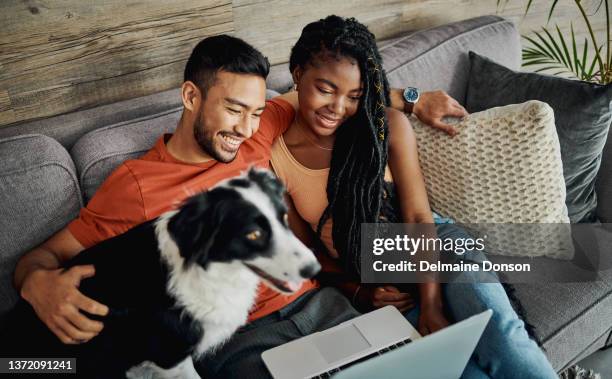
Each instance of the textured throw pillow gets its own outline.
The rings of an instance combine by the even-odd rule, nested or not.
[[[540,100],[550,105],[554,111],[561,150],[567,194],[566,202],[571,222],[596,222],[596,210],[597,202],[595,190],[595,182],[612,115],[611,109],[612,93],[612,86],[596,84],[533,73],[522,73],[513,71],[470,51],[471,66],[466,101],[466,107],[469,112],[477,112],[494,107],[520,103],[530,100]]]
[[[485,245],[487,253],[516,256],[545,256],[567,259],[572,259],[571,241],[566,239],[569,220],[565,203],[565,189],[559,142],[555,127],[553,110],[544,102],[530,101],[525,103],[494,108],[481,112],[471,114],[463,120],[450,120],[460,132],[454,137],[421,123],[414,115],[410,120],[416,133],[421,167],[424,175],[430,203],[433,210],[458,222],[473,224],[465,226],[478,236],[488,235]]]

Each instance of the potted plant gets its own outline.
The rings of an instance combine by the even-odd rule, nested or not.
[[[554,30],[543,26],[540,32],[534,31],[532,36],[522,36],[529,43],[522,49],[523,66],[537,66],[536,72],[548,71],[555,75],[568,75],[581,80],[603,84],[612,83],[612,61],[610,41],[610,20],[608,0],[600,0],[596,10],[589,16],[580,0],[573,0],[581,15],[590,36],[590,42],[586,36],[581,50],[576,40],[573,24],[570,23],[570,35],[564,35],[558,25],[554,25]],[[604,43],[599,43],[592,27],[592,17],[600,11],[605,11],[606,19],[606,39]],[[559,0],[551,0],[551,4],[548,14],[549,23]],[[529,11],[534,0],[528,0],[525,11],[525,16]],[[506,4],[508,0],[497,0],[497,6]],[[589,54],[589,48],[593,48],[594,54]]]

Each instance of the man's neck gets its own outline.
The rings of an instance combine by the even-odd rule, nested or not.
[[[213,160],[208,154],[204,153],[195,139],[192,127],[188,127],[184,120],[182,116],[175,132],[166,144],[166,148],[169,154],[176,159],[188,163],[204,163]]]

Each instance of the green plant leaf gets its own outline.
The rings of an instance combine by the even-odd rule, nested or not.
[[[586,69],[587,61],[588,41],[588,40],[585,36],[585,41],[583,49],[583,57],[581,63],[582,61],[582,72],[580,76],[581,77],[586,77],[587,75]]]
[[[546,35],[550,41],[550,43],[553,47],[555,50],[555,52],[559,58],[560,61],[566,66],[567,66],[567,62],[566,62],[560,47],[559,46],[555,40],[555,39],[546,28],[542,28],[546,34]]]
[[[563,71],[558,71],[551,74],[554,76],[556,76],[562,74],[567,74],[573,76],[571,77],[575,77],[575,73],[571,72],[573,71],[565,70],[561,70]]]
[[[555,58],[544,46],[540,44],[530,37],[524,36],[524,37],[527,41],[531,43],[543,54],[544,54],[552,59],[556,59]],[[534,34],[537,34],[537,32],[534,32]]]
[[[523,67],[533,66],[536,65],[549,64],[558,65],[554,67],[559,67],[557,62],[552,61],[548,60],[542,60],[538,61],[531,61],[523,63]]]
[[[538,37],[538,38],[551,54],[553,57],[559,61],[562,61],[562,59],[558,56],[557,55],[554,48],[549,44],[543,36],[538,33],[535,33],[536,37]]]
[[[571,57],[564,38],[562,34],[558,25],[555,25],[563,51],[565,59],[564,59],[567,63],[566,65],[573,73],[574,69]]]
[[[525,12],[524,15],[528,15],[527,14],[532,4],[533,0],[529,0],[526,6]]]
[[[556,66],[546,66],[544,67],[543,67],[534,71],[534,72],[538,73],[544,71],[546,71],[554,69],[558,69],[560,67]]]
[[[573,23],[570,23],[571,36],[572,44],[573,55],[574,65],[574,70],[576,74],[577,77],[581,77],[581,71],[579,68],[579,64],[577,48],[575,36],[573,27]]]
[[[567,66],[568,64],[565,60],[563,53],[560,48],[556,41],[549,31],[545,28],[543,28],[544,32],[545,32],[556,55],[563,64]]]
[[[549,22],[552,17],[552,15],[556,6],[558,2],[558,0],[554,0],[551,6],[548,16],[547,23]]]
[[[593,60],[590,68],[587,74],[589,78],[589,79],[595,76],[598,73],[593,73],[594,68],[597,63],[598,63],[597,54],[594,55]],[[597,49],[600,54],[602,47],[603,49],[603,45]]]

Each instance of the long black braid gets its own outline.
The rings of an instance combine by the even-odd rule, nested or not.
[[[290,60],[290,69],[292,73],[296,67],[304,67],[323,54],[354,59],[358,64],[361,74],[363,90],[357,112],[340,126],[336,132],[327,187],[328,205],[319,221],[316,234],[320,237],[323,224],[332,216],[333,221],[332,235],[334,246],[348,272],[360,274],[360,231],[362,223],[376,223],[381,207],[384,176],[388,151],[388,127],[385,110],[390,103],[388,82],[382,67],[382,61],[375,42],[375,36],[362,24],[352,18],[345,19],[333,15],[307,25],[292,50]]]

